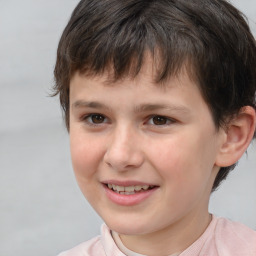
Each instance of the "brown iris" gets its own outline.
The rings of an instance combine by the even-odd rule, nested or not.
[[[105,119],[105,117],[99,114],[93,114],[92,116],[91,114],[91,119],[93,123],[98,124],[103,123]]]
[[[155,116],[154,118],[153,116],[153,121],[154,125],[165,125],[167,122],[167,118],[162,116]]]

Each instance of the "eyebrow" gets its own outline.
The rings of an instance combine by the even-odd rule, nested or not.
[[[171,111],[180,112],[184,114],[189,114],[190,112],[190,110],[186,107],[181,105],[165,104],[152,104],[148,103],[150,104],[143,104],[136,106],[135,105],[134,111],[135,113],[139,113],[148,112],[159,110],[167,110]],[[72,104],[72,108],[88,108],[99,109],[103,109],[111,111],[113,110],[108,106],[102,103],[95,101],[88,101],[78,100]]]
[[[102,103],[93,101],[90,102],[88,101],[79,100],[77,101],[72,104],[72,108],[89,108],[102,109],[106,109],[110,110],[110,108],[106,105]]]
[[[136,107],[135,108],[135,112],[138,113],[143,112],[147,112],[159,110],[167,110],[181,112],[185,114],[186,114],[190,113],[189,109],[184,106],[179,105],[167,104],[143,104]]]

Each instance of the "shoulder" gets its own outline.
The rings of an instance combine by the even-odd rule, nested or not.
[[[179,256],[190,256],[192,255],[205,256],[256,256],[256,232],[253,230],[240,223],[234,222],[224,218],[213,216],[212,221],[200,238],[196,241]]]
[[[100,236],[97,236],[85,242],[80,244],[73,248],[67,251],[61,253],[57,256],[93,256],[104,255],[104,249],[103,249]]]
[[[231,251],[235,255],[245,255],[247,256],[252,255],[256,255],[256,232],[248,227],[240,223],[231,221],[227,219],[223,218],[217,218],[214,235],[215,239],[216,247],[221,249],[223,251]]]

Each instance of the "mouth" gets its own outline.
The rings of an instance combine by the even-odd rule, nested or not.
[[[118,194],[125,195],[131,195],[144,192],[156,188],[156,186],[150,185],[142,185],[126,186],[122,186],[109,183],[105,184],[104,184],[107,188]]]
[[[134,181],[118,181],[110,180],[102,183],[103,186],[107,197],[110,201],[118,205],[125,206],[132,206],[137,205],[152,197],[158,190],[159,186],[154,185],[150,184],[146,184],[142,182]]]

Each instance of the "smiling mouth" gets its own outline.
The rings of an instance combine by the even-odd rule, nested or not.
[[[144,185],[126,186],[121,186],[113,184],[105,184],[106,187],[111,190],[118,194],[127,195],[131,195],[144,192],[150,190],[154,188],[156,188],[156,186],[148,185]]]

